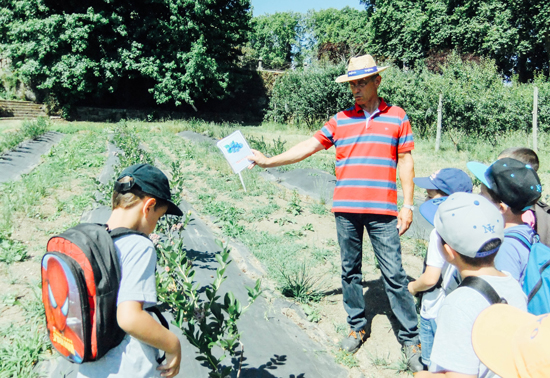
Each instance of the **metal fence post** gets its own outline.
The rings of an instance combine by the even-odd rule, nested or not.
[[[538,87],[534,87],[533,108],[533,122],[532,126],[533,142],[533,151],[538,152],[537,140],[538,128],[537,124],[538,102]]]
[[[435,151],[438,151],[440,147],[441,138],[442,118],[442,94],[440,94],[439,97],[438,114],[437,127],[436,140]]]

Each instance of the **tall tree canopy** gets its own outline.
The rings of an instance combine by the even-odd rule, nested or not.
[[[294,63],[301,63],[302,16],[300,13],[290,12],[278,12],[273,14],[260,16],[252,18],[252,31],[250,39],[251,55],[254,59],[262,59],[267,68],[280,69],[288,68]]]
[[[331,8],[319,11],[309,11],[305,19],[306,29],[306,34],[309,38],[308,47],[316,52],[317,57],[321,59],[325,57],[334,62],[346,61],[350,55],[358,55],[364,52],[364,48],[370,38],[370,26],[368,22],[368,13],[365,11],[361,11],[348,7],[346,7],[341,10]]]
[[[232,79],[231,70],[235,65],[247,40],[251,15],[249,0],[5,0],[0,0],[0,51],[10,59],[19,76],[32,82],[37,88],[46,90],[62,104],[69,104],[90,96],[100,97],[116,91],[125,81],[140,82],[150,93],[158,104],[169,103],[177,105],[224,97]]]
[[[531,79],[536,71],[545,71],[548,76],[550,56],[550,4],[545,0],[421,0],[361,0],[369,13],[372,36],[368,49],[379,56],[392,58],[400,64],[414,65],[417,60],[427,57],[431,53],[455,49],[461,52],[492,58],[503,73],[507,75],[518,74],[522,81]]]

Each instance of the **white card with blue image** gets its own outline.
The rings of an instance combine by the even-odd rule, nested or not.
[[[253,154],[246,140],[239,130],[238,130],[217,142],[217,147],[221,150],[235,173],[237,174],[250,165],[252,162],[245,158],[249,156]]]

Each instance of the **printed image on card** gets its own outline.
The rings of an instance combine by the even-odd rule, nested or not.
[[[239,130],[238,130],[217,142],[217,146],[222,152],[236,174],[249,166],[252,162],[245,158],[249,156],[253,154],[247,142]]]

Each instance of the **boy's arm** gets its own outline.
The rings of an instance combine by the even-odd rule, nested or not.
[[[431,266],[426,266],[426,270],[417,280],[409,282],[408,287],[409,292],[413,295],[415,295],[419,292],[422,292],[428,290],[438,283],[442,270],[443,269]]]
[[[167,377],[173,377],[177,375],[179,371],[181,359],[181,348],[180,343],[175,334],[165,328],[152,317],[147,311],[143,310],[143,303],[136,301],[124,301],[118,305],[117,312],[117,320],[119,325],[126,333],[147,344],[166,352],[166,364],[159,366],[157,370],[163,370],[162,376]]]

